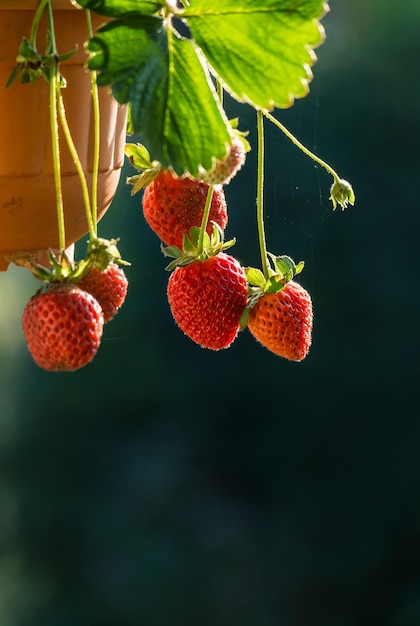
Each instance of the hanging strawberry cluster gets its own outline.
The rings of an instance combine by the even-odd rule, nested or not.
[[[125,300],[128,282],[122,266],[127,263],[123,261],[117,248],[117,239],[107,240],[97,236],[97,190],[99,166],[99,102],[95,73],[91,72],[91,88],[95,121],[94,149],[92,182],[89,190],[81,162],[71,135],[61,91],[67,84],[60,71],[60,63],[71,56],[74,50],[60,57],[56,48],[53,10],[51,0],[41,0],[34,16],[30,39],[24,38],[20,47],[15,68],[7,83],[6,88],[19,76],[22,83],[32,83],[41,78],[46,79],[49,84],[49,101],[59,246],[59,254],[49,251],[50,268],[30,262],[22,263],[43,283],[25,307],[22,319],[23,331],[30,352],[36,364],[49,371],[74,371],[91,362],[100,345],[104,324],[112,319]],[[60,125],[80,179],[89,233],[89,240],[84,258],[76,262],[72,257],[72,252],[66,249],[65,216],[63,202],[59,131]],[[45,54],[39,54],[37,47],[37,33],[40,20],[45,13],[48,21],[47,49]],[[90,14],[87,10],[87,34],[92,34]]]
[[[86,8],[90,7],[116,19],[89,42],[89,66],[97,70],[99,83],[110,85],[115,98],[130,105],[130,131],[141,136],[142,142],[127,144],[126,154],[139,173],[129,178],[133,194],[143,189],[143,211],[146,221],[160,239],[164,255],[173,259],[166,268],[170,271],[167,294],[172,315],[184,333],[202,347],[217,350],[230,346],[240,330],[247,327],[256,339],[274,353],[295,361],[301,361],[310,349],[312,325],[312,306],[309,294],[294,279],[303,269],[303,261],[297,264],[287,255],[272,255],[266,249],[263,208],[264,176],[264,117],[274,124],[306,154],[332,174],[331,200],[334,208],[339,204],[343,209],[355,199],[351,185],[297,140],[270,112],[273,108],[290,106],[295,98],[306,96],[315,57],[312,49],[322,42],[324,34],[318,20],[329,9],[323,0],[286,0],[281,3],[274,0],[221,0],[217,3],[200,0],[181,1],[181,7],[169,0],[154,3],[156,11],[152,15],[150,5],[133,7],[136,22],[126,19],[115,4],[107,1],[77,0]],[[227,251],[235,241],[223,241],[228,215],[223,187],[232,181],[244,162],[249,145],[236,120],[228,120],[223,104],[224,90],[237,100],[253,106],[257,113],[258,140],[257,220],[262,269],[243,267]],[[124,41],[136,42],[129,59],[124,59]]]
[[[231,346],[239,331],[247,326],[254,337],[272,352],[293,361],[300,361],[307,355],[311,342],[312,320],[312,305],[310,296],[304,288],[292,280],[303,268],[302,262],[297,265],[287,256],[277,257],[266,253],[262,214],[262,185],[259,186],[257,208],[264,270],[242,267],[238,260],[224,251],[234,245],[235,240],[223,241],[228,218],[224,187],[233,179],[244,163],[250,146],[244,134],[236,130],[236,119],[232,124],[232,137],[226,158],[216,161],[210,171],[200,173],[198,179],[187,175],[179,177],[169,169],[163,169],[157,161],[152,161],[145,147],[140,144],[127,144],[126,151],[132,164],[140,173],[128,178],[127,182],[133,185],[133,195],[144,187],[142,202],[145,220],[162,242],[161,248],[164,255],[173,259],[165,268],[171,272],[168,283],[167,296],[171,312],[176,323],[187,336],[203,348],[218,350]]]
[[[143,217],[161,241],[162,253],[170,260],[167,296],[176,325],[192,340],[207,350],[228,348],[245,327],[269,351],[295,362],[305,359],[311,344],[313,314],[310,294],[295,280],[305,263],[296,263],[288,256],[267,252],[264,223],[264,119],[269,120],[306,154],[334,177],[330,197],[334,208],[354,204],[355,198],[351,185],[301,143],[270,112],[276,107],[289,107],[295,98],[305,97],[312,76],[310,68],[316,58],[312,50],[324,40],[319,18],[329,9],[324,0],[254,0],[183,1],[153,0],[134,2],[127,0],[76,0],[89,19],[91,9],[110,20],[94,36],[90,29],[87,46],[95,115],[98,111],[97,86],[109,85],[116,100],[129,106],[129,134],[139,134],[143,142],[126,144],[126,155],[138,173],[128,178],[133,194],[142,191]],[[92,360],[99,346],[104,323],[113,317],[125,298],[127,284],[115,240],[107,241],[98,237],[96,200],[98,159],[90,195],[68,127],[61,92],[64,85],[59,70],[60,57],[55,47],[52,0],[40,0],[35,22],[46,9],[50,23],[47,55],[38,55],[34,27],[32,39],[23,41],[11,83],[20,71],[22,81],[30,82],[43,75],[49,82],[51,122],[60,250],[58,257],[51,253],[49,270],[35,265],[31,269],[44,283],[23,312],[23,329],[33,358],[47,370],[76,370]],[[236,241],[224,241],[228,212],[224,190],[244,164],[250,147],[245,133],[238,131],[238,120],[228,120],[222,101],[225,89],[233,97],[252,106],[257,114],[257,224],[262,268],[243,267],[228,251]],[[90,238],[85,257],[77,263],[67,257],[65,246],[65,228],[62,201],[58,121],[80,174]],[[94,152],[99,154],[99,138],[96,134]]]

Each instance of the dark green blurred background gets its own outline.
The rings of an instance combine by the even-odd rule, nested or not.
[[[289,363],[259,347],[246,330],[226,352],[214,353],[199,349],[175,327],[164,295],[168,277],[157,239],[144,224],[140,194],[132,199],[124,178],[134,172],[127,166],[114,204],[101,224],[101,236],[121,236],[120,250],[133,264],[127,269],[130,285],[126,304],[106,330],[100,351],[92,364],[75,374],[48,374],[35,367],[23,342],[20,313],[36,286],[34,279],[15,267],[2,276],[0,416],[0,626],[420,626],[420,412],[418,406],[420,300],[417,275],[419,218],[420,6],[419,0],[332,0],[330,13],[323,21],[328,40],[319,50],[310,95],[287,111],[275,112],[294,134],[353,183],[358,198],[355,207],[333,213],[328,197],[331,178],[303,155],[279,132],[267,125],[266,220],[269,250],[307,262],[300,281],[312,294],[315,317],[313,348],[302,364]],[[233,253],[246,265],[259,263],[255,221],[255,150],[246,167],[226,190],[230,212],[228,235],[238,237]],[[249,128],[254,142],[255,116],[250,108],[227,103],[229,116],[240,115],[242,129]]]

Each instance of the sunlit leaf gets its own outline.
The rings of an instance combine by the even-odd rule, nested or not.
[[[225,154],[229,138],[228,124],[206,68],[196,47],[192,41],[180,38],[167,28],[163,20],[154,16],[133,16],[128,19],[114,21],[101,28],[97,35],[90,40],[88,48],[92,54],[88,67],[99,72],[98,85],[111,84],[114,97],[121,103],[131,103],[131,119],[135,132],[139,133],[153,160],[157,160],[165,167],[172,166],[179,175],[187,171],[194,175],[198,173],[199,166],[210,170],[213,157],[219,158]]]
[[[217,0],[191,0],[183,15],[187,22],[193,38],[203,51],[211,67],[237,99],[265,109],[290,106],[294,99],[305,96],[308,90],[308,84],[312,77],[311,66],[316,59],[312,49],[323,42],[323,31],[318,20],[328,9],[324,0]]]
[[[128,14],[152,14],[157,12],[164,6],[164,2],[149,0],[77,0],[77,4],[86,9],[89,9],[101,15],[112,17],[122,17]]]

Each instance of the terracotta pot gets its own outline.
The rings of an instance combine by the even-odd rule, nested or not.
[[[29,258],[40,261],[45,259],[45,250],[59,248],[56,209],[56,198],[52,158],[49,113],[49,87],[43,77],[33,84],[21,84],[17,79],[8,89],[3,88],[16,62],[17,52],[23,36],[29,36],[32,20],[39,0],[0,0],[0,261],[0,270],[5,270],[9,262]],[[63,54],[78,46],[78,51],[59,66],[68,86],[62,90],[69,126],[90,186],[91,180],[93,127],[90,76],[85,68],[86,58],[84,44],[88,37],[85,12],[74,7],[69,0],[55,0],[53,4],[57,46],[59,53]],[[116,191],[124,158],[126,108],[119,106],[107,89],[100,88],[101,146],[98,187],[98,219],[102,217],[109,206]],[[64,139],[60,134],[60,144],[66,237],[68,247],[88,232],[79,177]],[[44,51],[46,19],[44,15],[37,39],[40,52]],[[94,30],[105,20],[92,14]]]

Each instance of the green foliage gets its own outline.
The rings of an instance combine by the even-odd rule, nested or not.
[[[100,29],[88,44],[90,69],[99,71],[98,84],[111,86],[115,98],[121,103],[130,103],[132,130],[140,135],[152,158],[160,161],[163,167],[172,166],[179,175],[186,172],[196,175],[200,167],[210,170],[213,158],[223,158],[230,139],[231,129],[216,93],[214,76],[237,99],[258,108],[289,107],[295,98],[305,96],[312,76],[310,68],[316,58],[312,50],[323,41],[323,31],[318,21],[328,7],[322,0],[220,0],[216,3],[208,0],[193,0],[173,15],[168,7],[171,3],[145,2],[130,0],[79,0],[81,6],[115,19]],[[190,36],[181,36],[177,21],[175,17],[181,19],[188,28]]]
[[[151,14],[158,11],[164,7],[164,3],[151,0],[77,0],[78,4],[84,8],[91,10],[102,15],[113,17],[124,17],[131,13],[134,14]]]
[[[306,96],[308,89],[308,82],[312,77],[310,69],[315,57],[311,49],[321,43],[324,34],[316,21],[324,11],[323,2],[316,0],[296,1],[290,0],[241,0],[220,0],[216,3],[210,0],[196,0],[184,11],[193,37],[204,53],[208,62],[229,90],[239,100],[264,109],[290,106],[294,98]]]

